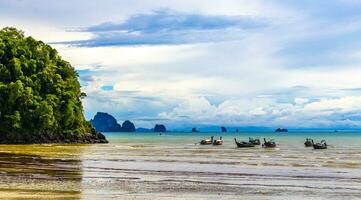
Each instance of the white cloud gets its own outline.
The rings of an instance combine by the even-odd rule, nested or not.
[[[358,68],[350,67],[337,69],[321,68],[311,69],[307,68],[291,69],[283,67],[284,61],[276,56],[278,48],[264,49],[264,43],[274,47],[274,42],[263,35],[254,36],[238,42],[228,43],[165,46],[109,47],[86,48],[64,47],[58,48],[61,55],[82,69],[90,68],[95,77],[94,81],[82,89],[93,97],[100,96],[107,99],[106,105],[100,100],[89,99],[85,105],[86,111],[89,119],[97,110],[114,112],[118,119],[125,119],[125,116],[136,119],[142,116],[170,119],[171,126],[176,127],[185,123],[269,126],[301,126],[305,127],[343,125],[355,126],[358,122],[350,120],[341,120],[331,116],[339,116],[352,110],[328,111],[325,102],[330,98],[338,98],[345,94],[344,88],[361,86],[361,82],[358,76],[360,72]],[[108,92],[99,91],[101,85],[114,85],[114,91]],[[139,121],[138,125],[151,127],[152,122],[145,122]],[[353,101],[347,100],[344,104],[354,105]],[[264,98],[254,98],[263,94]],[[323,105],[325,109],[315,109]],[[212,101],[219,101],[213,105]]]
[[[144,65],[156,65],[169,64],[169,66],[181,60],[189,59],[200,56],[203,53],[195,50],[193,45],[185,45],[169,46],[165,45],[157,46],[147,46],[125,47],[74,47],[63,45],[54,45],[58,50],[64,59],[70,60],[75,67],[84,65],[95,64],[103,67],[102,70],[111,71],[128,67],[141,67]]]
[[[331,99],[323,99],[317,102],[313,102],[308,104],[305,106],[305,110],[310,111],[315,111],[332,110],[337,111],[348,112],[357,110],[357,111],[361,110],[361,96],[348,96],[344,97]]]
[[[74,1],[48,2],[36,1],[0,1],[0,25],[5,26],[13,26],[25,30],[27,35],[50,42],[88,39],[95,36],[91,34],[67,31],[91,26],[106,22],[120,23],[135,14],[145,14],[161,8],[201,15],[244,16],[265,20],[269,25],[266,29],[245,31],[236,41],[221,42],[215,41],[203,44],[109,47],[74,47],[62,45],[54,45],[65,60],[69,61],[76,69],[86,71],[80,77],[87,84],[82,87],[89,97],[84,101],[85,111],[88,119],[97,111],[105,111],[115,115],[118,119],[159,118],[171,119],[174,126],[185,123],[273,126],[324,126],[345,125],[350,126],[361,125],[356,117],[361,111],[361,92],[352,88],[361,88],[361,75],[359,37],[360,32],[359,17],[347,12],[339,19],[329,15],[321,6],[307,7],[306,3],[297,3],[286,1],[248,1],[238,0],[190,1],[147,0],[140,3],[133,1],[103,1],[99,3],[76,0]],[[326,8],[336,12],[340,1],[329,1]],[[103,91],[99,88],[105,85],[115,86],[113,91]],[[230,30],[229,34],[241,34]],[[147,125],[153,122],[138,122]]]
[[[278,103],[273,99],[252,99],[248,101],[240,100],[228,100],[217,106],[212,104],[204,98],[187,99],[187,103],[181,103],[170,112],[160,114],[161,117],[169,118],[173,121],[179,121],[197,124],[209,124],[235,126],[263,126],[276,127],[280,126],[301,127],[315,127],[315,125],[328,127],[347,126],[357,126],[361,125],[361,121],[352,120],[354,113],[361,112],[361,97],[353,97],[352,96],[333,99],[322,99],[315,102],[305,103],[302,105],[294,105],[286,103]]]

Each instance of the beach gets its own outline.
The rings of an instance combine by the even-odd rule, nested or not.
[[[0,145],[0,198],[5,199],[163,199],[307,199],[361,199],[361,133],[353,132],[343,132],[337,133],[321,132],[274,133],[167,133],[161,136],[155,133],[106,133],[109,144],[80,145],[70,144],[22,145]],[[233,138],[248,140],[248,136],[260,138],[266,137],[275,139],[278,145],[276,149],[266,149],[259,147],[241,149],[236,147]],[[311,136],[317,141],[325,138],[330,146],[325,150],[316,150],[304,147],[303,143],[306,138]],[[212,135],[216,137],[222,135],[225,141],[224,145],[218,146],[196,144],[202,139]]]

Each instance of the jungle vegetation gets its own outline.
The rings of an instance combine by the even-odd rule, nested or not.
[[[51,139],[56,138],[62,140],[68,138],[77,138],[82,134],[94,131],[92,126],[84,117],[81,99],[85,97],[85,93],[81,92],[77,73],[70,63],[63,60],[55,49],[41,41],[38,41],[31,37],[26,37],[22,31],[9,27],[0,30],[0,139],[7,140],[31,140],[44,137]]]

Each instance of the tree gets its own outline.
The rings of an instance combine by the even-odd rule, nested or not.
[[[75,134],[84,134],[92,132],[93,128],[91,124],[84,119],[83,110],[81,99],[87,96],[85,93],[81,92],[77,74],[74,68],[60,57],[55,49],[44,43],[36,40],[30,37],[25,37],[23,32],[15,29],[8,27],[0,30],[0,141],[11,138],[15,140],[26,139],[33,140],[33,136],[40,135],[44,138],[65,138]]]

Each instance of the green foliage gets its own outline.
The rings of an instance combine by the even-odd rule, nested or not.
[[[40,41],[37,41],[30,37],[25,37],[24,33],[13,28],[5,28],[0,31],[0,136],[8,135],[10,138],[17,134],[27,134],[36,135],[45,133],[49,133],[60,136],[75,134],[87,133],[91,131],[92,127],[84,118],[81,100],[86,95],[80,91],[80,85],[77,78],[77,74],[72,66],[67,62],[61,59],[56,50]]]

